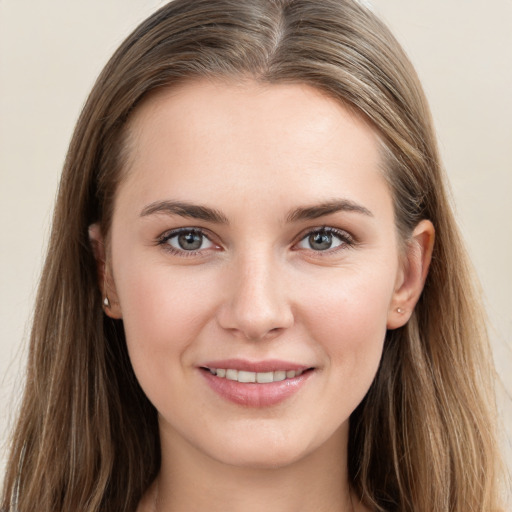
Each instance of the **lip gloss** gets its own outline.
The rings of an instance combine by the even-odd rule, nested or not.
[[[233,403],[249,407],[267,407],[281,403],[299,391],[313,373],[312,369],[305,366],[283,361],[272,360],[257,362],[251,362],[243,360],[231,359],[232,360],[214,361],[201,365],[200,370],[210,388],[223,398]],[[292,372],[300,374],[282,380],[262,383],[246,382],[240,382],[224,376],[220,377],[214,374],[219,368],[245,372],[260,373],[278,372],[282,374]]]

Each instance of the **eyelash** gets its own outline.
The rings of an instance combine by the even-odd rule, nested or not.
[[[190,251],[177,249],[168,244],[168,241],[175,237],[179,236],[181,234],[196,234],[201,236],[214,243],[208,235],[203,229],[199,228],[188,227],[174,230],[167,232],[160,236],[157,240],[157,245],[162,246],[164,250],[170,253],[170,254],[182,257],[188,257],[199,256],[206,250],[201,249]]]
[[[354,236],[343,230],[342,230],[328,226],[322,226],[320,227],[316,227],[308,230],[304,233],[300,235],[299,241],[295,245],[303,241],[312,235],[320,233],[330,235],[337,238],[341,241],[341,245],[324,250],[320,250],[308,249],[315,257],[327,257],[336,253],[342,250],[348,249],[355,246],[357,241]]]
[[[296,245],[312,235],[318,233],[324,233],[336,237],[342,242],[339,246],[321,251],[317,251],[309,249],[316,257],[324,257],[345,249],[353,247],[358,241],[346,231],[327,226],[322,226],[310,229],[300,235],[299,240],[293,245]],[[174,230],[165,233],[157,239],[156,244],[163,247],[170,254],[182,257],[192,257],[201,255],[206,249],[191,250],[191,251],[177,249],[168,244],[169,240],[182,234],[196,234],[204,237],[212,243],[214,243],[205,231],[201,228],[186,227]]]

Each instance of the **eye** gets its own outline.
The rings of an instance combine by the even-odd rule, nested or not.
[[[319,252],[326,251],[353,245],[354,242],[352,237],[348,233],[332,228],[323,227],[309,232],[298,244],[298,247],[302,249],[307,249]]]
[[[169,250],[174,253],[185,253],[194,254],[200,251],[217,247],[200,229],[186,228],[166,233],[159,239],[158,244],[163,245]]]

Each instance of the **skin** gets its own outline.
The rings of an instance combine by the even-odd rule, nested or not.
[[[162,449],[162,468],[157,481],[142,500],[139,511],[262,511],[351,510],[346,464],[349,416],[366,394],[380,362],[386,330],[405,325],[421,292],[429,264],[435,231],[427,220],[418,225],[404,254],[395,229],[392,197],[382,173],[377,134],[368,123],[309,86],[199,81],[152,96],[134,113],[129,126],[129,156],[123,180],[117,192],[110,238],[104,241],[98,226],[91,226],[91,238],[96,249],[102,285],[112,304],[106,314],[123,319],[130,357],[141,386],[158,411]],[[199,366],[206,361],[236,357],[254,361],[277,358],[315,368],[304,385],[294,396],[272,407],[245,407],[225,400],[207,385]],[[180,201],[215,209],[226,222],[221,223],[163,211],[149,212],[160,201]],[[199,251],[191,254],[180,248],[177,237],[162,243],[163,236],[178,228],[200,228],[206,235]],[[316,217],[290,220],[290,211],[340,201],[360,207],[360,211],[343,209]],[[308,235],[326,226],[341,231],[331,237],[332,248],[320,251]],[[353,496],[354,510],[365,510]],[[108,247],[108,263],[103,252],[103,241]]]

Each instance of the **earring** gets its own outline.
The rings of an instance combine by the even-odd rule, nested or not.
[[[405,311],[401,308],[400,307],[396,308],[397,313],[401,314]]]
[[[104,279],[103,283],[103,287],[105,291],[105,296],[103,300],[103,306],[109,309],[111,308],[111,304],[107,293],[107,279],[106,272],[105,272],[103,277]],[[105,269],[106,267],[106,261],[105,263]]]

